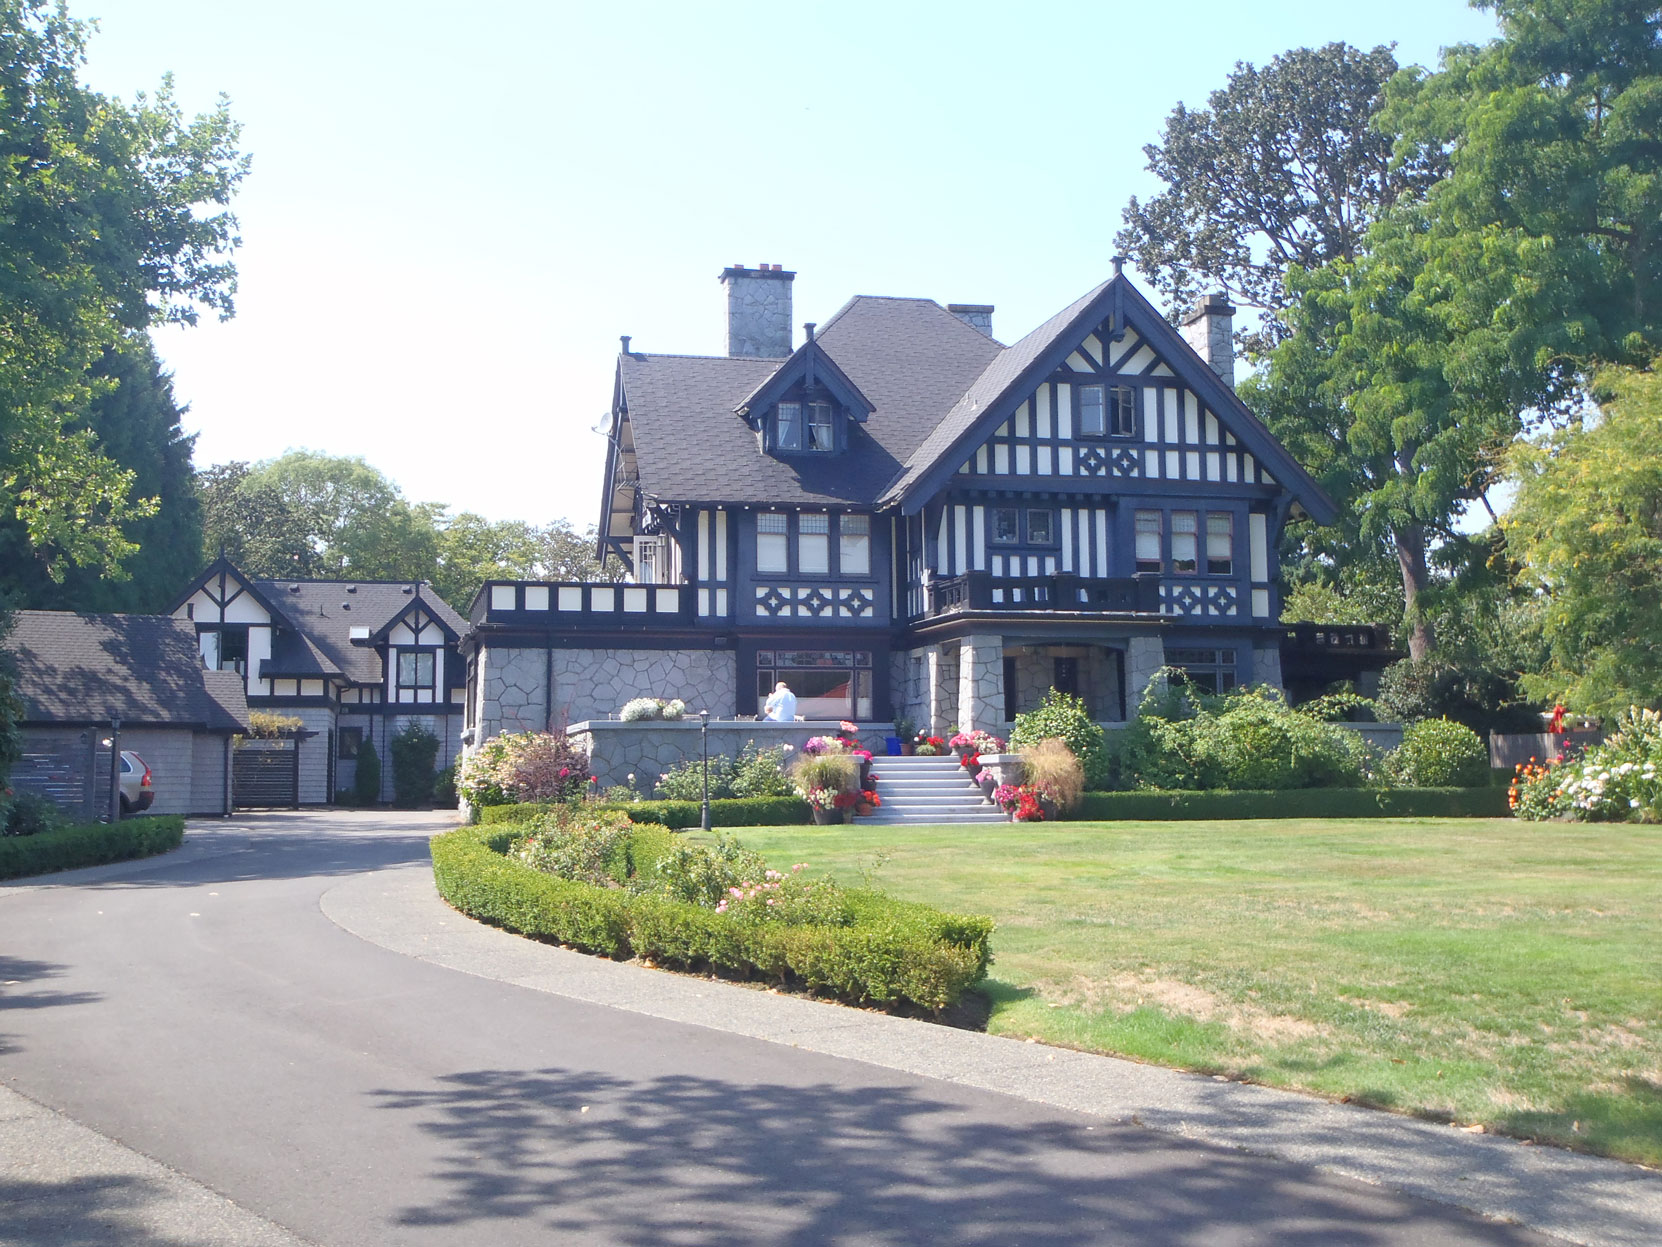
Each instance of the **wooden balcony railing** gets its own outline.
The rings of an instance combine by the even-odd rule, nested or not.
[[[1156,575],[1125,578],[1091,578],[1069,573],[1021,577],[994,577],[988,572],[970,572],[960,576],[933,581],[928,585],[928,614],[941,615],[961,611],[1042,611],[1046,610],[1156,615],[1160,613],[1159,579]]]

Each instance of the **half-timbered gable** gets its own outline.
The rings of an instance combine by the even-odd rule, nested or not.
[[[1209,299],[1200,354],[1118,272],[1009,347],[992,338],[990,306],[857,296],[793,349],[789,321],[790,272],[728,268],[730,354],[721,358],[639,353],[626,337],[618,360],[597,553],[624,561],[633,586],[493,584],[476,600],[463,646],[472,666],[470,705],[481,733],[507,729],[503,695],[544,719],[606,716],[632,695],[678,696],[718,713],[755,713],[774,682],[785,679],[813,713],[844,718],[907,714],[936,725],[999,726],[1053,686],[1085,696],[1102,719],[1122,718],[1152,671],[1170,660],[1210,687],[1279,678],[1275,545],[1291,514],[1331,521],[1332,503],[1234,395],[1229,378],[1227,304]],[[657,652],[698,673],[651,688],[637,678]],[[540,652],[543,686],[525,695]]]
[[[316,764],[302,767],[302,800],[310,804],[330,801],[339,788],[350,786],[358,750],[366,740],[385,758],[391,737],[412,714],[441,740],[440,765],[446,765],[459,751],[466,669],[457,647],[465,623],[426,583],[255,579],[222,558],[197,577],[171,612],[194,623],[203,662],[211,669],[236,671],[244,678],[249,708],[297,717],[313,735],[301,754]],[[390,795],[391,770],[384,771],[385,795]]]

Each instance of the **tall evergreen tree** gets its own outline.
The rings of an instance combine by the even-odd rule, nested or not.
[[[46,558],[33,544],[24,523],[14,516],[0,519],[0,589],[16,607],[94,611],[162,611],[198,567],[203,525],[190,461],[194,437],[184,433],[170,378],[162,369],[147,335],[135,332],[107,352],[91,372],[99,384],[84,417],[68,424],[90,433],[99,453],[132,474],[132,495],[155,502],[153,514],[122,519],[121,536],[137,549],[123,564],[124,579],[105,574],[102,568],[73,566],[60,570],[62,580],[54,580]]]

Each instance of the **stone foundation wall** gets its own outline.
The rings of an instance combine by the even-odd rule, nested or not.
[[[676,722],[654,721],[623,722],[614,720],[578,722],[566,729],[572,740],[589,753],[591,771],[602,789],[616,785],[629,785],[648,798],[661,774],[682,761],[701,759],[701,724],[695,719]],[[751,741],[760,750],[788,744],[796,752],[813,736],[838,734],[838,721],[780,723],[712,719],[709,729],[709,756],[735,756]],[[862,747],[879,756],[884,755],[888,725],[863,725],[857,735]]]
[[[502,733],[545,730],[557,723],[604,719],[616,715],[627,701],[639,697],[680,698],[692,709],[727,710],[733,705],[737,680],[735,654],[729,650],[576,649],[506,648],[486,646],[480,650],[476,741],[480,743]]]

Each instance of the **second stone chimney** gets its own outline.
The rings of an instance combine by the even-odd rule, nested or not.
[[[764,263],[753,270],[738,264],[724,269],[720,275],[727,297],[728,353],[732,357],[765,358],[788,358],[792,352],[792,286],[796,272],[784,271],[780,265]]]
[[[995,310],[994,305],[948,304],[947,309],[950,314],[989,338],[993,338],[992,325],[992,315]]]
[[[1187,342],[1218,376],[1232,389],[1234,385],[1234,361],[1232,318],[1237,309],[1230,304],[1225,294],[1217,292],[1206,295],[1182,320],[1179,331]]]

